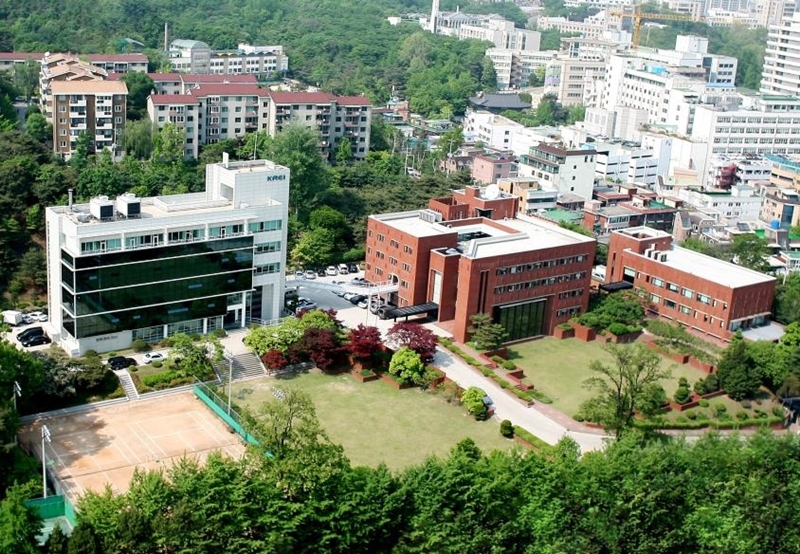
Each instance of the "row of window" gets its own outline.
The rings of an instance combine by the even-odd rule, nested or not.
[[[680,304],[668,299],[663,299],[663,301],[659,295],[651,294],[650,299],[651,303],[657,305],[662,305],[666,308],[672,310],[676,310],[682,314],[693,317],[698,320],[701,315],[704,323],[715,324],[715,318],[714,317],[699,311],[693,310],[688,306]],[[718,318],[716,321],[718,322],[720,328],[724,327],[724,320]]]
[[[281,271],[281,267],[279,263],[272,263],[270,264],[266,264],[253,267],[253,275],[272,274],[278,273]]]
[[[255,245],[255,253],[257,254],[277,252],[281,251],[281,241],[274,241],[272,242],[264,243]]]
[[[581,311],[581,307],[577,306],[579,307],[574,307],[556,310],[556,317],[563,317],[579,315]]]
[[[535,280],[498,286],[494,288],[494,293],[499,294],[515,292],[522,290],[561,283],[580,280],[587,276],[587,272],[583,271],[582,272],[572,273],[544,278]]]
[[[496,271],[496,275],[502,275],[518,273],[563,265],[582,262],[586,260],[586,255],[576,255],[578,256],[573,256],[523,264],[512,266],[499,267]]]
[[[273,220],[271,221],[266,221],[251,223],[248,226],[248,231],[252,233],[272,231],[281,230],[282,226],[282,220]]]
[[[647,279],[654,286],[666,289],[672,292],[680,293],[683,297],[695,300],[703,304],[715,307],[717,306],[717,300],[710,297],[710,296],[700,293],[696,293],[692,290],[684,287],[680,287],[674,283],[670,283],[656,277],[648,277]],[[727,309],[727,303],[723,303],[723,309]]]
[[[583,288],[578,289],[574,289],[569,291],[565,291],[558,294],[558,299],[564,299],[574,297],[582,296],[584,292]]]

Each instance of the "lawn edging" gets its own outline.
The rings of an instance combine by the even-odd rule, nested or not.
[[[441,345],[467,365],[480,372],[486,377],[490,378],[494,381],[504,390],[511,392],[520,401],[527,406],[531,406],[535,400],[547,404],[551,404],[552,400],[544,394],[532,388],[525,391],[515,388],[515,384],[497,374],[494,369],[480,362],[465,352],[449,339],[440,337],[439,341]]]

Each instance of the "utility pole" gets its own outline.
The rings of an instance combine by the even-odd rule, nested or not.
[[[41,429],[42,445],[42,471],[43,493],[43,498],[47,499],[47,487],[46,464],[46,458],[45,443],[51,443],[51,438],[49,430],[47,426],[43,425]]]

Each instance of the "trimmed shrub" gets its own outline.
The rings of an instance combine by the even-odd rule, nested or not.
[[[749,418],[749,414],[745,411],[741,410],[736,413],[736,418],[741,421],[747,420]]]
[[[364,377],[368,377],[372,375],[374,375],[374,373],[372,370],[368,369],[363,369],[360,371],[360,375]]]
[[[140,369],[136,366],[132,366],[128,368],[128,371],[134,373],[138,372],[138,369]]]
[[[90,349],[85,352],[84,357],[87,358],[95,358],[99,357],[99,356],[96,350]]]
[[[709,403],[707,399],[701,399],[698,404],[701,407],[705,408],[709,406]]]
[[[552,399],[540,391],[535,389],[528,391],[528,397],[533,397],[538,401],[544,404],[552,404]],[[524,391],[517,391],[522,393]],[[518,390],[517,388],[513,390]]]
[[[502,363],[502,367],[506,370],[511,371],[518,369],[517,368],[516,364],[512,361],[508,360]]]
[[[227,336],[228,335],[225,329],[223,328],[217,328],[212,333],[214,337],[219,338],[223,338]]]
[[[679,385],[673,397],[674,401],[678,404],[684,405],[689,402],[691,398],[690,392],[687,385],[681,384],[683,385]]]
[[[500,431],[501,435],[507,438],[513,438],[514,434],[514,427],[511,421],[506,419],[501,422],[500,427]]]
[[[490,360],[500,365],[501,365],[507,360],[504,360],[501,356],[495,355],[494,355],[490,357]]]
[[[135,352],[139,353],[146,352],[150,350],[150,346],[145,340],[141,339],[136,339],[131,343],[131,347]]]
[[[523,428],[514,425],[514,433],[516,436],[532,445],[533,447],[542,452],[554,452],[554,447],[550,445],[541,439],[540,439]]]
[[[722,414],[727,412],[727,407],[722,403],[715,403],[713,406],[714,414],[718,417]]]
[[[698,413],[699,412],[693,411],[688,411],[687,413],[686,411],[686,416],[688,419],[693,421],[697,419]]]
[[[774,406],[772,411],[774,416],[783,418],[784,416],[785,418],[785,412],[782,406]]]
[[[741,407],[745,409],[749,409],[753,406],[752,405],[751,401],[747,400],[742,400],[740,403]]]
[[[151,364],[153,368],[161,368],[163,364],[162,363],[161,361],[157,360],[155,362],[154,360]]]

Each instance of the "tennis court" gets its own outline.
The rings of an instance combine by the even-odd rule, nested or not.
[[[45,445],[48,472],[57,475],[66,495],[74,502],[87,490],[102,491],[107,483],[116,491],[126,491],[135,469],[153,469],[169,467],[172,461],[185,456],[204,460],[209,453],[218,450],[231,457],[238,458],[245,452],[241,440],[190,391],[156,398],[106,406],[87,412],[39,420],[22,430],[21,441],[41,457],[41,426],[46,425],[50,434],[50,442]]]

